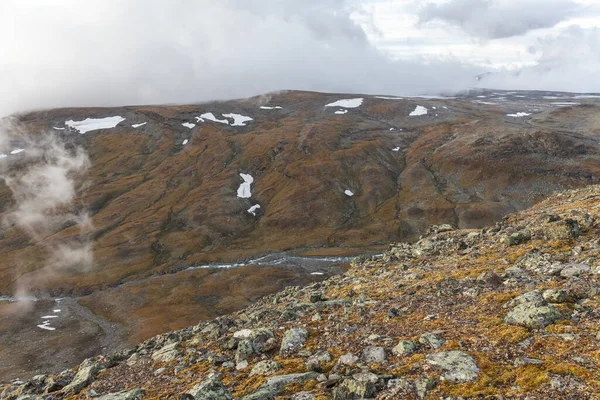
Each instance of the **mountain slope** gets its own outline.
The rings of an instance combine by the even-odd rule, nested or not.
[[[4,386],[3,398],[14,399],[18,394],[52,392],[55,398],[84,398],[123,391],[119,398],[176,398],[186,392],[195,399],[243,399],[292,398],[296,399],[431,398],[594,399],[600,394],[598,331],[600,281],[599,246],[598,242],[600,185],[584,189],[560,193],[526,211],[510,215],[494,226],[479,230],[455,230],[446,225],[434,227],[415,244],[395,243],[380,257],[357,257],[348,273],[302,288],[292,288],[264,298],[244,310],[176,332],[160,335],[110,357],[101,356],[85,361],[77,371],[66,371],[57,377],[38,377],[29,382]]]

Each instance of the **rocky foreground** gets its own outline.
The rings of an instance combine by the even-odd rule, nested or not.
[[[303,288],[293,287],[266,297],[242,311],[153,338],[117,354],[87,359],[78,367],[55,376],[37,376],[26,382],[15,381],[0,388],[1,399],[127,399],[152,398],[203,399],[409,399],[450,399],[483,398],[506,399],[600,399],[600,329],[600,186],[560,193],[523,212],[512,214],[493,227],[479,230],[454,230],[450,225],[435,226],[415,244],[395,243],[382,256],[357,258],[348,273]]]

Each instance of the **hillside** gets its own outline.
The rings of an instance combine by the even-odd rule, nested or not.
[[[174,330],[245,308],[258,298],[288,286],[312,284],[344,271],[349,266],[344,256],[381,253],[389,242],[415,240],[432,225],[449,223],[459,228],[480,228],[500,220],[506,214],[526,208],[555,191],[596,184],[600,175],[600,107],[597,99],[562,93],[530,92],[477,92],[454,98],[392,98],[385,96],[284,92],[242,100],[189,105],[56,109],[18,116],[18,124],[37,138],[53,133],[72,148],[83,148],[91,161],[71,206],[75,211],[88,210],[91,224],[87,232],[68,222],[47,233],[42,240],[7,222],[0,229],[0,297],[23,292],[38,298],[25,313],[18,303],[0,300],[0,379],[31,376],[42,371],[58,372],[96,354],[131,345],[159,333]],[[47,269],[48,250],[70,241],[89,241],[94,261],[90,269],[70,268]],[[0,159],[3,167],[15,172],[28,166],[27,143],[14,142],[15,153]],[[286,262],[260,261],[236,268],[194,268],[211,264],[238,263],[276,253]],[[16,203],[10,188],[0,183],[2,220]],[[53,332],[39,327],[41,318],[60,308],[52,322]],[[313,265],[307,259],[288,266],[289,257],[322,257],[323,262]],[[102,122],[91,131],[90,124],[89,117]]]
[[[356,258],[347,273],[302,288],[293,287],[263,298],[244,310],[178,331],[160,335],[119,353],[86,360],[77,369],[3,386],[2,399],[30,398],[41,393],[52,393],[52,398],[86,399],[90,396],[103,400],[148,398],[243,399],[399,399],[436,398],[595,399],[600,395],[598,336],[600,312],[599,222],[600,185],[559,193],[527,210],[511,214],[490,228],[456,230],[447,225],[434,226],[416,244],[394,243],[381,256]]]

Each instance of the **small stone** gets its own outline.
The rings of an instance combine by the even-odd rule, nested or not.
[[[332,358],[329,352],[325,350],[322,350],[312,355],[306,360],[305,365],[309,371],[319,371],[321,364],[331,362]]]
[[[435,350],[440,348],[444,345],[445,341],[445,339],[438,335],[433,333],[427,332],[429,333],[424,333],[419,339],[419,343],[420,343],[429,347]]]
[[[96,400],[137,400],[142,398],[144,393],[141,389],[137,388],[136,389],[114,393],[107,394],[96,398]]]
[[[233,398],[229,391],[224,387],[222,383],[217,377],[213,375],[209,375],[207,379],[199,383],[190,390],[189,389],[188,394],[192,395],[195,400],[203,400],[207,399],[216,400],[233,400]]]
[[[248,360],[242,360],[236,364],[236,370],[240,371],[246,369],[249,365]]]
[[[339,357],[338,362],[338,364],[349,366],[352,366],[356,364],[358,360],[358,357],[352,354],[347,353]]]
[[[257,354],[250,340],[244,339],[239,342],[237,348],[235,355],[235,362],[239,364],[240,362],[248,359],[253,356]]]
[[[252,376],[269,376],[274,374],[281,369],[281,365],[274,361],[269,360],[265,360],[257,363],[252,369],[249,375]]]
[[[523,357],[519,357],[517,358],[516,358],[513,364],[516,368],[517,367],[525,365],[535,365],[542,364],[543,360],[532,358]]]
[[[312,303],[316,303],[324,300],[322,292],[314,292],[310,294],[309,301]]]
[[[333,400],[350,400],[374,398],[377,393],[376,384],[370,381],[359,381],[355,379],[346,378],[333,390]]]
[[[426,377],[417,379],[414,383],[416,395],[421,399],[425,398],[428,392],[436,386],[436,382],[432,379]]]
[[[283,355],[288,355],[296,352],[303,346],[307,339],[308,333],[306,329],[302,328],[289,329],[286,333],[285,333],[281,343],[280,352]]]
[[[510,311],[505,318],[506,323],[514,325],[519,325],[531,328],[539,328],[544,327],[563,317],[556,307],[552,305],[537,305],[532,302],[525,302],[527,303],[520,304]]]
[[[380,364],[385,362],[386,358],[385,350],[383,347],[369,346],[364,349],[361,357],[364,362],[369,364],[373,363],[374,364]]]
[[[519,231],[509,235],[505,240],[507,244],[511,246],[518,245],[525,242],[530,240],[531,238],[531,234],[529,231],[525,230],[520,230],[522,231]]]
[[[426,360],[428,364],[438,367],[444,370],[445,372],[443,376],[445,380],[455,383],[471,382],[477,379],[479,370],[475,361],[472,356],[462,351],[450,351],[431,354],[426,356]]]
[[[403,357],[411,354],[417,351],[418,347],[414,342],[406,340],[402,340],[392,349],[392,353],[397,356]]]

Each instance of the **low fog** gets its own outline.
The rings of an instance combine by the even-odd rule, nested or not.
[[[554,89],[600,91],[598,80],[586,81],[587,75],[578,75],[579,57],[569,46],[563,47],[561,57],[570,75],[564,76],[563,64],[549,68],[544,43],[540,43],[538,68],[522,75],[472,65],[468,59],[460,59],[447,54],[436,59],[395,61],[372,45],[363,30],[351,16],[372,0],[352,0],[304,1],[278,0],[258,1],[224,0],[217,2],[205,0],[112,0],[88,2],[73,0],[36,1],[32,0],[5,0],[0,3],[0,46],[3,50],[0,66],[0,86],[4,94],[0,99],[0,115],[36,108],[68,106],[99,106],[154,103],[185,103],[244,97],[277,90],[292,89],[408,95],[449,93],[478,86],[493,86],[512,89],[527,88],[543,89],[551,81]],[[531,28],[552,26],[564,17],[580,11],[572,1],[553,0],[550,6],[538,1],[527,1],[523,10],[515,3],[497,19],[493,2],[469,0],[451,1],[443,7],[406,0],[407,8],[413,10],[416,25],[420,14],[422,21],[442,20],[460,26],[477,37],[492,38],[517,35]],[[493,71],[494,81],[477,81],[476,76]],[[457,17],[455,11],[476,3],[471,12]],[[579,36],[597,42],[597,32]],[[593,66],[599,66],[597,53],[588,61]]]

